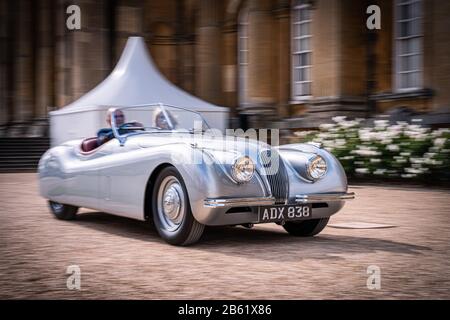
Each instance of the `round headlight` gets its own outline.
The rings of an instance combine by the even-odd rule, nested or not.
[[[310,179],[315,180],[317,180],[324,176],[327,170],[327,165],[325,159],[324,159],[320,156],[316,156],[309,160],[309,161],[307,165],[307,173]]]
[[[248,182],[252,179],[255,169],[255,165],[251,158],[247,156],[243,156],[241,157],[240,157],[235,160],[231,170],[233,179],[237,182],[240,183]]]

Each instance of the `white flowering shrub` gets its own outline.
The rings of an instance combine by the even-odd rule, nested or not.
[[[366,127],[362,126],[363,119],[348,120],[344,117],[335,117],[332,124],[323,124],[318,131],[303,131],[295,133],[296,140],[317,142],[321,144],[338,158],[349,176],[362,177],[394,178],[425,180],[431,182],[430,177],[437,182],[450,182],[450,129],[444,129],[432,130],[419,125],[417,121],[412,125],[402,121],[390,126],[388,120],[375,120],[373,127]]]

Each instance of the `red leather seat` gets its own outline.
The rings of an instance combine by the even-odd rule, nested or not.
[[[88,152],[92,151],[98,147],[97,137],[92,137],[90,138],[84,139],[81,144],[81,150],[84,152]]]

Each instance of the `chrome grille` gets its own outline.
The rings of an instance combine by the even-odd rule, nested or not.
[[[275,199],[276,203],[285,203],[288,197],[289,191],[289,180],[285,165],[277,151],[268,149],[260,152],[260,163],[268,182],[272,195]]]

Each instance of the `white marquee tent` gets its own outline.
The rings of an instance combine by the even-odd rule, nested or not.
[[[202,113],[210,127],[224,130],[228,120],[228,108],[216,106],[191,95],[177,87],[166,79],[158,70],[151,58],[141,37],[130,37],[118,63],[110,75],[93,89],[72,103],[58,110],[50,112],[50,132],[52,145],[56,145],[69,140],[94,136],[99,129],[105,126],[106,111],[112,106],[128,106],[161,103],[182,107]]]

